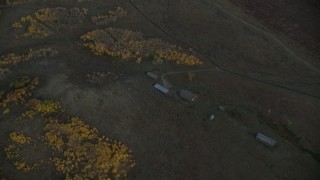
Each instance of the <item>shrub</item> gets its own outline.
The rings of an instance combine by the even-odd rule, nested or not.
[[[202,63],[198,58],[194,56],[192,51],[186,51],[181,48],[169,43],[163,41],[159,39],[145,39],[142,33],[121,29],[110,28],[103,30],[97,30],[89,32],[81,36],[81,40],[83,41],[82,45],[90,49],[94,53],[98,55],[106,55],[118,57],[125,60],[129,60],[133,59],[139,62],[144,58],[152,57],[154,58],[161,59],[173,62],[177,64],[192,65],[198,65]]]
[[[35,163],[28,163],[22,158],[22,154],[21,147],[26,145],[30,145],[31,141],[31,138],[27,136],[22,133],[13,132],[10,134],[10,138],[11,144],[8,145],[5,149],[6,158],[9,160],[11,160],[17,169],[25,172],[29,172],[39,166],[40,164],[39,162]]]
[[[127,15],[127,11],[125,10],[121,7],[117,7],[115,10],[111,10],[105,15],[100,15],[91,17],[92,22],[96,24],[97,25],[106,25],[112,22],[116,22],[118,19]]]
[[[21,79],[15,82],[13,82],[10,84],[10,88],[18,89],[23,87],[30,83],[31,81],[31,79],[27,76],[23,76]]]
[[[30,144],[31,140],[31,138],[26,136],[22,133],[19,133],[13,132],[11,133],[10,134],[10,139],[15,142],[19,144]]]
[[[33,117],[36,115],[41,115],[41,120],[44,120],[43,134],[39,134],[40,138],[31,138],[20,132],[14,132],[10,133],[9,144],[5,149],[6,158],[12,162],[17,169],[25,172],[29,172],[35,169],[44,163],[49,163],[53,165],[57,171],[64,174],[66,179],[106,179],[111,178],[116,179],[125,178],[129,170],[136,165],[130,151],[125,145],[118,141],[113,141],[103,136],[99,135],[97,129],[92,128],[79,118],[73,117],[66,119],[60,120],[59,117],[66,117],[54,112],[63,112],[58,102],[51,100],[45,100],[41,101],[37,99],[31,99],[23,106],[28,109],[23,116],[28,117]],[[31,96],[33,90],[38,83],[38,78],[30,78],[24,77],[11,84],[12,90],[5,97],[1,104],[2,107],[6,107],[10,103],[24,103],[26,101],[26,97]],[[23,153],[28,153],[31,151],[40,150],[39,145],[44,145],[43,149],[47,152],[49,146],[50,154],[50,159],[41,159],[44,157],[36,154],[31,158],[25,158],[29,156]]]
[[[36,114],[40,114],[43,117],[57,112],[62,111],[60,104],[56,101],[52,100],[47,100],[41,101],[37,99],[32,99],[26,103],[26,106],[29,110],[22,114],[23,117],[33,118]]]
[[[26,16],[20,18],[20,20],[13,23],[12,26],[16,31],[21,33],[20,37],[43,38],[50,36],[56,31],[65,30],[71,30],[82,24],[87,14],[88,9],[70,8],[71,9],[59,7],[57,8],[48,8],[40,9],[35,12],[31,15]]]
[[[51,161],[59,172],[65,173],[67,179],[106,179],[112,177],[116,179],[127,176],[127,171],[133,167],[134,165],[129,149],[121,143],[116,141],[112,141],[104,137],[99,137],[96,128],[91,128],[78,118],[71,118],[69,122],[65,123],[60,123],[56,120],[51,120],[45,127],[45,136],[48,144],[54,149],[61,153],[61,157],[53,157]]]
[[[3,115],[9,114],[10,113],[10,109],[8,108],[7,108],[3,111]]]
[[[9,145],[5,148],[6,158],[10,160],[16,159],[19,155],[20,154],[20,150],[15,144],[11,144]]]
[[[13,83],[12,82],[12,87],[16,88],[18,89],[14,89],[8,92],[5,96],[0,102],[0,107],[5,110],[3,110],[2,114],[6,114],[10,112],[10,110],[7,106],[10,104],[23,104],[26,102],[26,98],[31,96],[34,88],[38,85],[38,78],[36,77],[29,81],[26,77],[23,78]]]
[[[35,49],[37,50],[30,49],[27,53],[19,55],[15,55],[14,53],[9,53],[8,55],[4,55],[0,57],[0,78],[1,78],[7,74],[7,73],[11,71],[7,68],[4,67],[11,64],[17,64],[23,62],[29,61],[30,60],[37,59],[49,56],[53,56],[57,54],[57,51],[51,48],[44,48],[40,49]]]
[[[15,55],[14,53],[9,53],[8,55],[4,55],[0,57],[0,67],[5,65],[16,64],[23,62],[24,62],[35,59],[39,59],[39,58],[55,56],[57,53],[58,52],[54,49],[50,48],[43,48],[39,49],[35,49],[37,50],[29,49],[29,51],[27,53],[19,55]]]

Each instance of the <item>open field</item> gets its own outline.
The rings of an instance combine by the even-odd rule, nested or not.
[[[255,0],[250,3],[240,0],[201,0],[197,1],[141,0],[85,0],[81,1],[71,0],[11,0],[1,1],[0,32],[0,179],[160,179],[320,179],[320,55],[319,22],[320,8],[315,1],[271,1],[266,4]],[[255,140],[255,135],[260,132],[279,142],[272,149]],[[185,101],[179,95],[179,89],[187,89],[198,95],[194,102]],[[169,94],[164,94],[152,87],[156,82],[170,89]],[[158,80],[147,77],[146,73],[152,71],[162,74]],[[208,118],[211,114],[215,117],[212,121]],[[289,8],[284,12],[280,12],[284,7]]]

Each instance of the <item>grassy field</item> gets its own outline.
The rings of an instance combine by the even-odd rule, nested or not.
[[[199,179],[318,179],[320,175],[319,155],[320,151],[320,73],[318,24],[316,20],[319,15],[314,4],[299,2],[299,8],[294,3],[270,1],[268,5],[254,1],[250,3],[240,0],[160,1],[90,0],[78,1],[51,0],[11,0],[2,2],[0,21],[0,179]],[[269,148],[255,139],[255,135],[260,132],[278,141],[277,147]],[[194,103],[183,100],[179,95],[180,89],[187,89],[198,95]],[[163,79],[170,83],[169,92],[166,96],[152,87],[156,83],[163,84]],[[149,70],[161,73],[160,79],[151,79],[145,75]],[[288,7],[287,13],[280,12],[283,7]],[[207,118],[214,113],[214,121]],[[289,15],[297,18],[290,20]],[[302,7],[307,13],[301,12]]]

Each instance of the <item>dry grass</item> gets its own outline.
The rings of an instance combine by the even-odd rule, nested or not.
[[[21,77],[22,78],[10,84],[10,90],[6,93],[4,93],[4,97],[1,101],[1,107],[4,108],[8,106],[13,107],[19,107],[20,111],[25,111],[18,119],[23,122],[29,119],[35,119],[40,120],[44,123],[38,127],[42,128],[37,130],[35,135],[33,131],[32,137],[28,136],[26,132],[11,132],[5,150],[7,160],[11,161],[17,169],[26,172],[30,172],[44,165],[53,165],[59,173],[62,173],[66,179],[121,179],[126,177],[129,170],[133,168],[135,164],[129,148],[119,141],[114,141],[100,135],[96,128],[92,128],[88,125],[80,118],[67,116],[58,102],[53,100],[42,100],[31,98],[34,89],[38,84],[38,78]],[[35,154],[30,157],[30,152],[41,152],[41,148],[44,152],[49,150],[49,155],[46,156]]]
[[[13,53],[10,53],[6,55],[1,56],[0,59],[0,78],[2,78],[11,71],[7,68],[5,67],[12,64],[16,65],[20,63],[25,62],[32,60],[39,59],[46,57],[51,57],[56,55],[57,53],[57,51],[51,48],[44,48],[40,49],[35,49],[37,50],[30,49],[27,53],[23,54],[19,54],[17,55]]]
[[[38,10],[31,15],[26,16],[21,18],[20,20],[13,23],[12,26],[16,31],[19,34],[18,37],[42,38],[48,37],[57,32],[64,30],[69,30],[69,31],[74,29],[83,23],[87,14],[88,9],[82,8],[83,9],[75,8],[69,8],[71,9],[59,7],[57,8],[46,8]]]

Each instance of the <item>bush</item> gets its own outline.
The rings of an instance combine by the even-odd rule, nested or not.
[[[79,118],[74,117],[59,119],[64,117],[63,112],[58,102],[53,100],[45,100],[41,101],[37,99],[32,99],[24,103],[27,97],[31,96],[33,90],[38,83],[38,78],[30,78],[24,77],[11,84],[12,88],[7,94],[1,103],[1,107],[5,107],[10,103],[20,103],[25,104],[26,111],[22,116],[29,117],[37,116],[45,125],[35,131],[40,133],[32,136],[41,137],[42,138],[32,138],[21,132],[14,132],[10,133],[9,144],[5,149],[6,158],[12,162],[17,169],[25,172],[29,172],[37,168],[44,163],[52,164],[58,172],[64,174],[66,179],[106,179],[111,178],[116,179],[125,178],[129,170],[133,168],[135,164],[129,148],[119,141],[113,141],[103,136],[99,135],[96,128],[92,128]],[[30,158],[30,152],[41,152],[42,149],[51,156],[46,159],[43,159],[44,156],[36,154]]]
[[[7,68],[4,67],[11,64],[17,64],[31,60],[36,59],[37,59],[49,56],[53,56],[57,54],[57,51],[51,48],[43,48],[41,49],[35,49],[37,50],[30,49],[27,53],[19,55],[15,55],[14,53],[10,53],[7,55],[1,56],[0,59],[0,78],[4,77],[6,74],[10,72],[11,71]]]
[[[34,88],[38,85],[38,78],[36,77],[26,83],[22,84],[25,86],[20,87],[21,83],[20,85],[19,82],[24,82],[23,78],[20,80],[12,84],[19,84],[18,88],[10,91],[5,95],[4,99],[1,100],[0,105],[0,107],[4,108],[3,114],[11,110],[7,107],[9,104],[23,104],[26,102],[26,98],[31,96]]]
[[[124,17],[127,15],[127,11],[125,10],[121,7],[117,7],[115,10],[107,11],[109,12],[105,15],[100,15],[91,17],[92,22],[96,24],[97,25],[106,25],[112,22],[116,22],[119,18]]]
[[[42,117],[50,115],[54,113],[61,112],[62,110],[60,105],[57,101],[51,100],[47,100],[41,101],[37,99],[32,99],[26,103],[26,106],[29,110],[22,114],[23,117],[33,118],[36,114],[40,114]]]
[[[35,12],[31,15],[26,16],[20,18],[20,20],[13,23],[12,26],[16,31],[21,33],[20,37],[43,38],[50,36],[56,31],[67,30],[71,30],[77,27],[82,24],[87,14],[88,9],[70,8],[70,9],[60,7],[56,8],[47,8],[41,9]]]
[[[31,79],[27,76],[23,76],[21,79],[15,82],[13,82],[10,84],[10,88],[18,89],[23,87],[30,83],[31,81]]]
[[[15,142],[19,144],[30,144],[31,140],[31,138],[26,136],[22,133],[19,133],[13,132],[11,133],[10,134],[10,139]]]
[[[22,151],[21,149],[22,147],[28,145],[26,146],[31,147],[30,144],[32,140],[31,137],[29,137],[22,133],[13,132],[11,133],[10,134],[10,139],[11,144],[8,145],[5,149],[6,158],[11,161],[12,161],[16,168],[25,172],[29,172],[31,171],[40,165],[40,163],[28,163],[23,159],[22,155]]]
[[[80,37],[83,42],[82,45],[90,49],[94,53],[98,55],[106,55],[118,57],[125,60],[129,60],[133,59],[139,62],[144,58],[151,57],[168,61],[175,62],[176,64],[193,65],[198,65],[203,63],[198,58],[194,56],[192,51],[186,51],[181,48],[169,43],[163,41],[159,39],[145,39],[142,33],[121,29],[110,28],[103,30],[97,30],[89,32]]]
[[[113,178],[118,179],[127,176],[127,171],[132,168],[135,164],[132,159],[129,149],[121,143],[116,141],[112,141],[104,137],[99,137],[96,128],[91,128],[78,118],[71,118],[69,122],[65,123],[60,123],[56,120],[51,120],[45,127],[46,132],[45,135],[47,142],[52,148],[60,152],[61,156],[52,158],[51,161],[59,172],[65,173],[67,179],[102,179]]]

